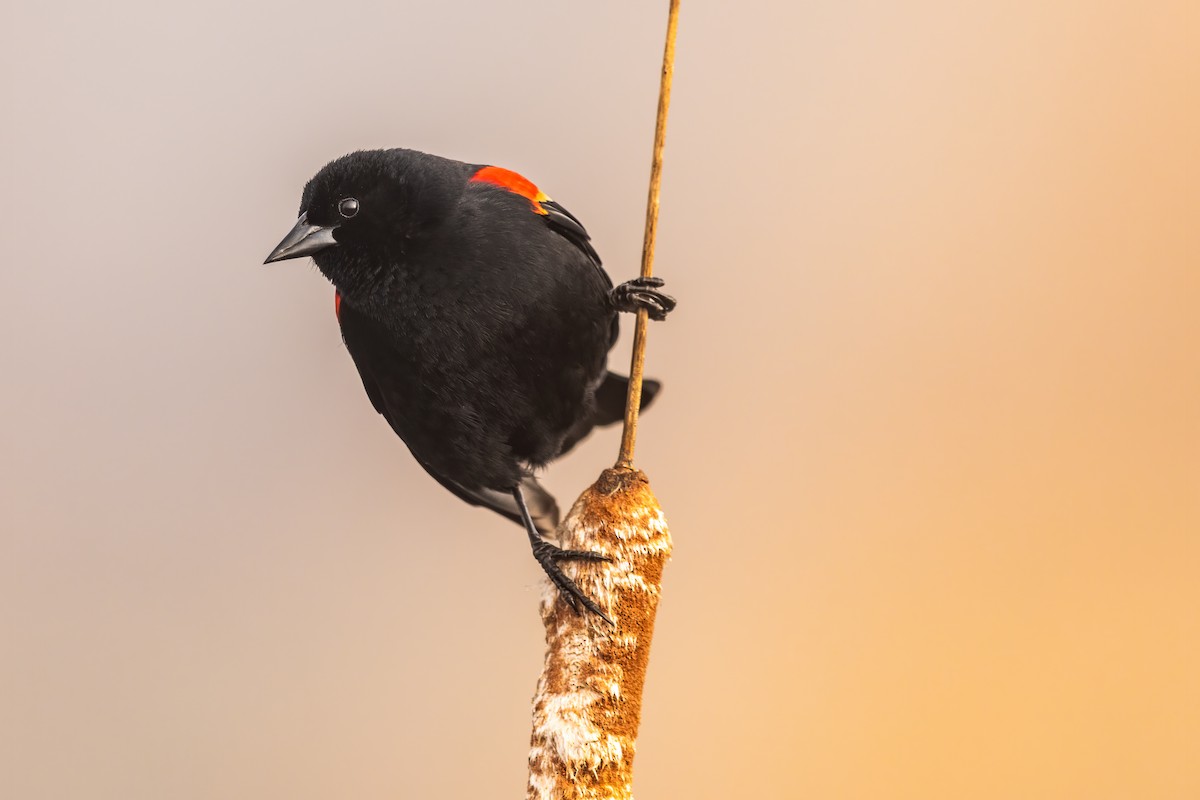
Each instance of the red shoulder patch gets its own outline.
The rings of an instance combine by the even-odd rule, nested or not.
[[[529,200],[535,212],[544,215],[548,213],[540,204],[550,199],[547,195],[539,190],[536,185],[516,172],[495,166],[487,166],[482,168],[471,177],[470,181],[491,184],[505,189]]]
[[[340,308],[342,299],[340,293],[335,290],[335,315],[340,323]]]

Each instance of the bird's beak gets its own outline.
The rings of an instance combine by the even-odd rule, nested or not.
[[[308,224],[306,212],[301,215],[293,228],[265,259],[264,264],[311,255],[321,250],[337,244],[333,236],[334,226],[325,227]]]

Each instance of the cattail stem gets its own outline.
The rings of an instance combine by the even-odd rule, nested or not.
[[[548,580],[540,610],[546,629],[547,655],[535,696],[527,800],[632,800],[632,764],[641,715],[642,693],[660,595],[663,570],[673,545],[663,515],[644,475],[632,467],[642,386],[648,316],[644,309],[637,314],[624,428],[618,462],[581,495],[559,530],[562,548],[603,553],[609,562],[568,562],[563,569],[606,613],[612,626],[596,615],[573,611]],[[666,128],[680,0],[671,0],[659,96],[640,276],[652,277]]]
[[[670,0],[670,4],[660,86],[644,235],[640,275],[645,278],[652,277],[659,207],[666,128],[670,100],[680,0]],[[621,446],[617,462],[617,467],[631,467],[635,448],[644,369],[648,314],[645,310],[639,310],[636,317],[629,385]]]

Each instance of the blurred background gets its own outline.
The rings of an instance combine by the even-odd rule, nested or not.
[[[1200,7],[1195,2],[1000,4],[689,0],[683,7],[657,263],[681,309],[650,333],[649,369],[667,388],[643,426],[637,455],[663,503],[676,538],[649,676],[636,774],[640,798],[1198,798],[1200,788]],[[542,659],[538,571],[519,528],[458,502],[426,476],[370,407],[335,327],[331,289],[309,262],[260,263],[294,221],[303,183],[329,159],[357,148],[405,146],[521,170],[586,222],[614,277],[636,274],[666,3],[115,3],[10,4],[3,31],[0,382],[0,797],[19,799],[522,797],[532,692]],[[606,430],[549,472],[546,481],[566,505],[616,456],[618,432]],[[626,368],[628,336],[612,361]]]

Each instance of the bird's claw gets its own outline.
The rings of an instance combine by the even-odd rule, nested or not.
[[[664,285],[663,279],[656,277],[640,277],[615,286],[610,295],[614,306],[618,311],[634,313],[640,310],[647,310],[649,318],[661,322],[676,305],[676,299],[658,290]]]
[[[561,595],[576,613],[582,613],[581,607],[604,619],[610,625],[615,624],[588,595],[570,578],[561,569],[559,562],[565,560],[580,560],[600,562],[611,562],[612,558],[601,553],[582,550],[564,550],[544,540],[538,540],[533,546],[533,554],[551,581],[558,589]]]

